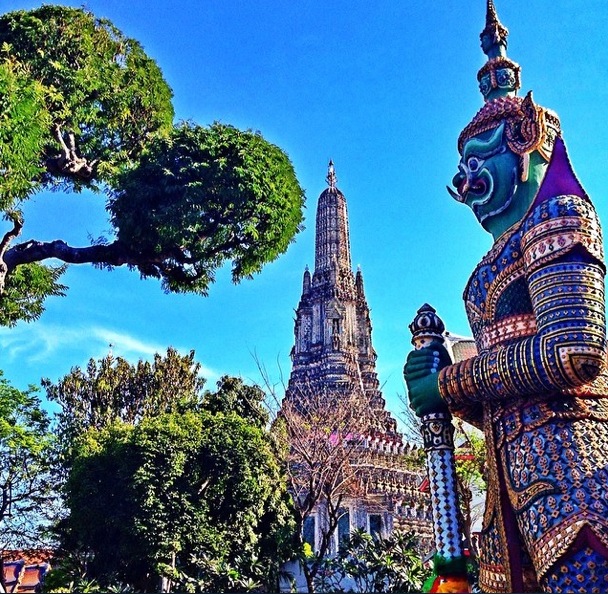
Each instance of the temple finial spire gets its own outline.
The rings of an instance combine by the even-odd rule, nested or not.
[[[337,178],[334,165],[333,160],[330,159],[328,165],[328,173],[326,179],[330,189],[335,190],[336,188]]]
[[[329,271],[333,268],[352,275],[352,271],[346,199],[336,185],[337,180],[333,161],[329,160],[326,180],[329,186],[320,195],[317,207],[315,251],[315,272],[324,271]]]

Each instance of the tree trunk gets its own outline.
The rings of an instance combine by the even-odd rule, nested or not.
[[[314,574],[312,574],[305,561],[302,564],[302,569],[306,580],[307,590],[310,594],[315,593],[314,584]]]
[[[172,586],[172,582],[171,578],[165,576],[161,576],[160,581],[160,592],[165,593],[171,592]],[[172,552],[171,557],[171,568],[174,572],[175,568],[176,558],[175,552]]]

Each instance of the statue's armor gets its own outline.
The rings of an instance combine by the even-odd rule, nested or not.
[[[604,269],[600,228],[595,211],[586,196],[560,195],[534,204],[525,219],[502,235],[474,271],[464,293],[467,312],[480,355],[441,370],[440,391],[453,413],[484,430],[488,447],[488,495],[480,545],[480,585],[483,591],[507,592],[539,589],[537,581],[551,571],[582,534],[589,534],[581,547],[598,549],[608,559],[608,378],[604,371],[596,378],[598,367],[605,359],[603,302],[604,298]],[[581,334],[588,347],[583,350],[571,343],[581,344]]]

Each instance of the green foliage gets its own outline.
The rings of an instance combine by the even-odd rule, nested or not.
[[[38,545],[44,541],[42,532],[53,510],[51,504],[54,491],[54,484],[50,476],[52,436],[49,429],[50,422],[49,417],[41,407],[33,387],[23,392],[10,385],[0,371],[0,458],[2,462],[0,469],[0,533],[2,537],[0,546],[17,548]]]
[[[217,383],[217,391],[206,391],[204,395],[203,408],[213,414],[222,413],[226,414],[233,413],[245,419],[252,424],[262,429],[269,423],[269,414],[264,406],[265,394],[259,387],[245,385],[242,379],[228,376],[223,376]]]
[[[136,157],[151,136],[170,130],[173,118],[172,94],[155,62],[146,55],[138,42],[125,36],[106,19],[99,19],[86,10],[50,5],[45,5],[35,10],[10,12],[0,17],[0,46],[4,55],[27,68],[28,74],[45,89],[45,107],[58,134],[47,134],[45,146],[38,163],[50,169],[47,181],[56,173],[71,182],[76,188],[93,180],[108,181],[119,170]],[[74,135],[78,156],[94,166],[89,179],[59,158],[63,151],[59,136],[69,145],[70,135]]]
[[[182,356],[174,348],[168,348],[165,356],[156,353],[152,363],[140,360],[135,366],[122,358],[109,355],[97,362],[91,359],[85,371],[76,366],[55,385],[47,379],[42,381],[49,400],[62,406],[58,417],[58,432],[66,444],[89,428],[101,429],[118,420],[128,424],[135,424],[143,418],[155,416],[167,412],[181,411],[197,407],[201,403],[204,380],[199,377],[200,364],[194,361],[194,351]]]
[[[234,282],[250,276],[286,250],[293,236],[301,227],[304,196],[288,157],[277,147],[267,142],[257,133],[239,131],[234,127],[217,123],[207,128],[185,123],[175,129],[171,138],[160,138],[151,143],[137,167],[124,173],[109,205],[113,224],[117,228],[118,240],[130,252],[137,253],[145,264],[137,266],[142,276],[161,278],[165,289],[171,291],[191,291],[205,295],[216,271],[224,262],[232,261],[232,275]]]
[[[404,468],[414,471],[421,472],[426,472],[426,454],[424,448],[421,446],[417,446],[410,449],[400,457],[400,461]]]
[[[91,429],[78,439],[72,467],[64,491],[65,502],[70,513],[60,524],[61,547],[70,551],[77,550],[82,551],[95,550],[95,555],[88,554],[89,559],[86,568],[85,579],[98,578],[100,573],[105,571],[103,586],[110,584],[109,575],[115,573],[118,565],[125,563],[124,557],[130,559],[129,550],[138,555],[137,541],[126,527],[132,525],[136,509],[127,490],[129,480],[136,468],[128,444],[129,435],[133,430],[132,426],[117,422],[99,431]]]
[[[138,42],[123,35],[112,23],[83,9],[46,5],[33,10],[11,12],[0,16],[0,209],[14,225],[0,240],[0,324],[13,325],[20,319],[31,321],[40,316],[46,296],[63,294],[64,287],[57,282],[61,269],[45,267],[39,263],[51,258],[67,263],[89,263],[104,267],[127,265],[145,277],[159,278],[166,291],[206,294],[218,268],[231,261],[234,282],[250,277],[285,251],[295,234],[301,229],[304,195],[287,155],[257,133],[240,131],[228,125],[214,124],[206,128],[187,123],[173,128],[172,93],[155,62],[146,55]],[[108,209],[115,233],[114,241],[74,248],[61,240],[46,242],[32,240],[12,246],[24,227],[17,204],[44,188],[72,190],[103,188],[109,196]]]
[[[27,197],[36,187],[36,182],[43,170],[40,164],[39,156],[48,138],[50,123],[50,117],[44,106],[44,88],[40,83],[32,79],[26,69],[8,59],[4,59],[0,63],[0,211],[12,208],[16,201]]]
[[[133,592],[133,589],[118,582],[106,586],[102,588],[97,580],[83,578],[74,574],[71,568],[65,562],[61,561],[58,565],[53,565],[52,571],[46,576],[41,592],[46,592],[51,594],[58,593],[97,594],[125,593]]]
[[[285,540],[292,526],[292,520],[286,504],[285,483],[265,432],[234,413],[211,415],[203,412],[184,432],[183,439],[191,441],[192,461],[185,460],[183,474],[178,480],[187,481],[191,487],[172,489],[174,498],[178,492],[190,493],[169,508],[159,507],[165,499],[151,479],[159,468],[163,468],[167,447],[156,445],[158,439],[155,431],[147,435],[152,438],[145,448],[148,452],[156,448],[155,456],[148,457],[135,479],[147,488],[145,499],[156,503],[147,508],[146,523],[158,517],[162,525],[150,525],[149,540],[165,525],[164,515],[169,512],[174,517],[169,522],[179,524],[183,532],[179,541],[182,554],[178,553],[177,566],[183,573],[207,580],[208,589],[223,591],[230,587],[230,575],[205,574],[200,559],[236,569],[243,578],[268,581],[271,577],[269,569],[277,570],[279,560],[285,558]],[[199,516],[190,523],[184,526],[184,510],[196,510]],[[169,547],[174,547],[173,543],[167,543],[165,562],[169,557]],[[177,463],[168,460],[172,468]],[[265,574],[259,569],[265,567]]]
[[[354,531],[347,540],[343,542],[337,556],[324,558],[324,566],[317,575],[315,582],[316,589],[321,592],[344,592],[346,587],[348,592],[419,592],[426,576],[422,562],[415,548],[415,541],[412,535],[395,531],[387,538],[373,537],[360,528]]]
[[[263,583],[274,590],[280,564],[290,556],[294,525],[285,481],[266,427],[266,414],[262,406],[263,392],[233,377],[222,377],[216,392],[204,391],[193,352],[184,357],[169,348],[165,357],[157,355],[152,364],[141,362],[135,366],[109,356],[96,363],[91,360],[85,373],[77,367],[56,385],[45,382],[48,397],[63,407],[59,417],[60,456],[66,481],[64,495],[69,514],[58,527],[63,553],[81,561],[75,574],[63,571],[54,588],[93,581],[102,589],[119,582],[140,590],[155,590],[162,575],[194,590],[202,583],[215,590],[242,589],[246,584]]]
[[[221,592],[245,592],[259,590],[264,586],[252,576],[264,577],[264,568],[256,559],[248,560],[247,571],[248,577],[243,576],[240,568],[246,566],[238,556],[233,565],[223,560],[218,560],[204,554],[192,559],[192,564],[197,567],[192,576],[180,570],[176,572],[175,583],[177,591],[195,594],[220,590],[217,585],[221,584]]]
[[[66,287],[58,282],[67,267],[63,266],[55,267],[33,262],[19,267],[7,277],[4,292],[0,293],[0,325],[14,327],[19,320],[30,321],[37,320],[44,311],[44,301],[49,296],[63,296]]]
[[[475,502],[475,498],[483,494],[486,489],[485,471],[486,455],[485,441],[483,435],[476,429],[461,422],[456,422],[456,435],[460,444],[455,451],[457,484],[464,536],[470,551],[473,562],[477,554],[475,543],[471,532],[472,526],[481,512],[481,501]]]
[[[465,430],[461,423],[457,427],[456,437],[460,436],[464,441],[461,446],[456,449],[456,471],[459,482],[466,488],[470,490],[473,495],[483,492],[486,488],[485,474],[484,473],[486,461],[486,449],[484,437],[481,433],[474,429],[469,429]]]
[[[40,401],[35,395],[35,389],[31,388],[25,392],[11,386],[0,370],[0,439],[3,448],[12,449],[24,448],[34,455],[43,452],[48,438],[49,420],[48,416],[40,407]]]
[[[227,414],[189,411],[145,418],[135,426],[117,422],[102,429],[90,429],[77,440],[72,468],[66,488],[66,500],[70,513],[62,528],[65,547],[88,550],[87,578],[95,578],[103,587],[117,579],[140,589],[153,589],[160,575],[166,572],[173,577],[195,576],[219,591],[230,587],[232,573],[203,575],[200,559],[205,559],[214,567],[234,567],[243,578],[270,580],[285,555],[285,541],[293,525],[286,503],[284,482],[265,433],[233,413]],[[264,570],[261,576],[256,559]]]

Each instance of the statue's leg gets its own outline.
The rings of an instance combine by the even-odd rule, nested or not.
[[[608,423],[588,418],[550,422],[518,432],[516,422],[514,435],[503,451],[502,466],[506,476],[506,485],[522,539],[533,561],[539,577],[539,587],[548,592],[608,592],[607,571],[608,549],[605,544],[608,540]],[[563,400],[554,405],[568,404],[576,411],[577,402]],[[521,410],[521,419],[531,415],[528,406]],[[587,524],[578,533],[581,524]]]
[[[554,593],[574,592],[603,594],[608,592],[608,559],[592,547],[588,546],[573,553],[568,553],[556,563],[541,581],[542,591]]]

